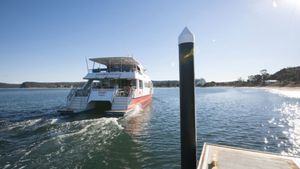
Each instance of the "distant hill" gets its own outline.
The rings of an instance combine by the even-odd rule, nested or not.
[[[206,87],[217,86],[232,86],[236,87],[249,86],[255,87],[256,86],[277,86],[284,87],[282,86],[291,87],[300,87],[300,66],[296,67],[291,67],[282,69],[277,72],[273,74],[268,74],[266,69],[265,69],[261,71],[263,74],[250,75],[247,81],[246,81],[242,79],[238,79],[237,81],[225,82],[209,82],[205,84]]]
[[[177,80],[165,80],[163,81],[152,81],[154,87],[178,87],[179,85],[179,81]]]
[[[269,79],[272,79],[277,80],[281,82],[294,82],[299,83],[300,81],[300,66],[296,67],[293,67],[281,69],[281,70],[277,72],[272,75],[271,75]]]
[[[79,87],[83,85],[85,83],[83,82],[54,82],[50,83],[44,82],[25,82],[20,85],[20,88],[64,88]]]
[[[0,88],[64,88],[79,87],[83,85],[85,83],[83,82],[53,82],[49,83],[45,82],[24,82],[21,84],[14,84],[4,83],[0,83]]]
[[[161,81],[152,81],[154,87],[179,87],[179,80],[163,80]],[[195,79],[195,86],[204,86],[206,82],[205,81],[202,77],[201,79]]]
[[[0,81],[0,88],[19,88],[20,86],[20,84],[15,84],[1,83]]]

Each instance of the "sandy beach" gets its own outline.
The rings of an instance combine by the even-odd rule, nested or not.
[[[269,92],[281,95],[288,97],[295,98],[300,98],[300,87],[263,87],[259,89],[263,89],[269,91]]]

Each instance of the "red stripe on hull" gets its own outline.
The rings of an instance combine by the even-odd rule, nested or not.
[[[134,109],[137,105],[141,105],[142,107],[143,108],[144,108],[149,105],[152,101],[152,95],[148,95],[140,97],[136,98],[133,98],[131,101],[130,105],[128,106],[128,110],[130,110]]]

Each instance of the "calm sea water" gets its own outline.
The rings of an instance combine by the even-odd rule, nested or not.
[[[180,168],[179,94],[179,88],[172,88],[168,89],[155,89],[152,106],[144,110],[137,110],[123,117],[102,117],[98,111],[84,114],[63,116],[55,112],[64,106],[66,97],[69,91],[60,89],[0,89],[0,168],[138,168]],[[291,155],[300,155],[300,99],[290,98],[270,93],[261,89],[239,88],[197,88],[196,94],[198,155],[200,155],[203,142],[208,142],[272,152]]]

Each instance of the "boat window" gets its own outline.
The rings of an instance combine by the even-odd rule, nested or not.
[[[92,87],[93,88],[101,88],[101,86],[100,82],[93,82]]]
[[[136,80],[131,80],[131,83],[130,84],[133,89],[136,89]]]
[[[97,73],[101,71],[100,68],[96,68],[98,69],[92,69],[93,74],[94,73]]]
[[[108,66],[109,73],[110,72],[130,72],[134,71],[134,67],[131,65],[112,65]]]
[[[139,66],[137,66],[137,69],[138,73],[141,73],[141,70]]]
[[[119,88],[129,87],[131,85],[131,81],[127,79],[118,79],[118,81],[117,79],[115,83],[117,83]]]
[[[122,71],[125,72],[131,72],[133,69],[134,68],[130,65],[123,65],[122,67]]]
[[[104,79],[100,81],[94,81],[92,85],[92,88],[96,89],[105,88],[114,88],[114,84],[113,80],[108,79]]]
[[[139,88],[142,89],[143,89],[143,81],[141,80],[139,80]]]
[[[149,88],[153,87],[152,86],[152,82],[150,81],[145,81],[144,83],[144,87]]]
[[[111,65],[110,67],[110,71],[113,72],[121,72],[121,66],[119,65]]]

